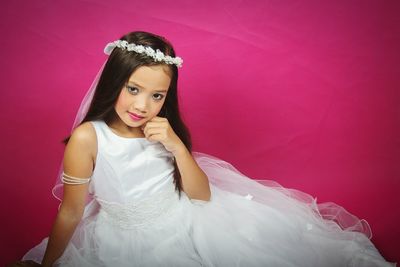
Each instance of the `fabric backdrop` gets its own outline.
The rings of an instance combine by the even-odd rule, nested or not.
[[[3,1],[0,11],[1,61],[1,136],[0,140],[1,154],[1,265],[21,256],[49,234],[59,204],[50,193],[63,156],[62,139],[69,134],[80,101],[106,57],[102,52],[106,43],[117,39],[128,31],[143,30],[162,35],[171,41],[184,62],[179,74],[179,86],[183,116],[191,130],[195,151],[205,152],[229,161],[242,172],[255,179],[272,179],[287,187],[299,189],[317,198],[318,202],[333,201],[371,224],[373,241],[387,260],[399,262],[397,251],[400,235],[399,225],[400,209],[398,203],[400,166],[400,103],[399,54],[400,40],[400,1],[358,0],[320,1],[243,1],[239,0],[211,1],[178,0],[172,1],[62,1]]]

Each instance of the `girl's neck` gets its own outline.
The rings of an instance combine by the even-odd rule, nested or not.
[[[140,128],[141,127],[131,127],[127,125],[122,121],[118,118],[107,124],[110,129],[119,136],[131,138],[140,138],[145,137],[144,133],[143,132]]]

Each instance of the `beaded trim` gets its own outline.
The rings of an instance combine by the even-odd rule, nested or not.
[[[170,218],[173,211],[173,206],[178,203],[178,196],[172,188],[161,192],[155,193],[155,195],[150,196],[130,202],[122,204],[122,203],[111,202],[103,200],[97,198],[97,200],[101,206],[99,215],[106,219],[110,223],[122,229],[142,229],[151,227],[155,224],[160,223],[165,223],[168,218]]]

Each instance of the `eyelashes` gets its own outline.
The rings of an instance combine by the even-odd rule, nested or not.
[[[126,87],[129,93],[134,94],[132,95],[136,95],[139,91],[139,89],[135,87],[129,86],[127,85]],[[154,95],[153,93],[153,99],[157,101],[158,101],[162,100],[165,96],[164,95],[159,93],[155,93]]]

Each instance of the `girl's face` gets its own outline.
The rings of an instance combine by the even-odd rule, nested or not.
[[[171,80],[170,71],[168,67],[164,65],[155,65],[153,66],[141,66],[136,69],[129,78],[127,84],[122,89],[114,107],[120,121],[117,126],[124,128],[131,127],[138,128],[157,115],[160,111],[164,103]]]

